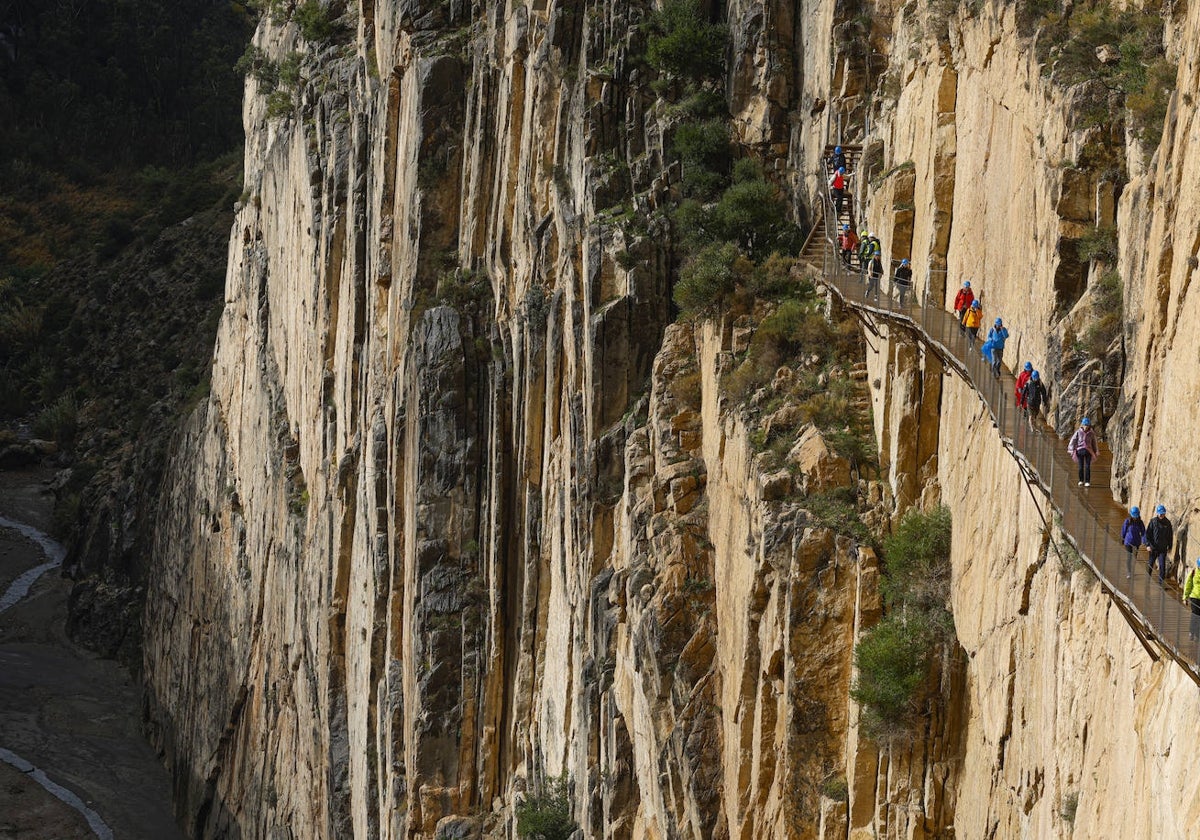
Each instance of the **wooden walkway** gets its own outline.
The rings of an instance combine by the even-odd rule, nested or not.
[[[906,329],[930,351],[940,357],[947,369],[958,374],[976,391],[992,417],[1002,441],[1014,456],[1030,483],[1041,486],[1061,520],[1061,528],[1141,640],[1149,655],[1156,660],[1164,653],[1173,658],[1200,684],[1200,642],[1188,639],[1190,611],[1182,603],[1178,587],[1169,579],[1165,586],[1147,572],[1148,553],[1139,551],[1130,567],[1119,533],[1128,511],[1113,500],[1111,490],[1111,453],[1104,444],[1093,468],[1091,488],[1077,486],[1077,467],[1067,452],[1066,442],[1044,423],[1037,421],[1032,429],[1014,403],[1014,377],[1007,368],[997,380],[978,349],[994,316],[987,317],[977,345],[971,347],[952,313],[943,308],[940,301],[910,300],[902,309],[889,294],[889,281],[884,278],[882,299],[867,299],[859,275],[842,266],[828,237],[818,279],[847,306]],[[1143,519],[1148,523],[1154,502],[1148,498],[1143,505]]]

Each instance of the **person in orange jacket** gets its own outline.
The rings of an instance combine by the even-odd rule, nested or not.
[[[967,309],[962,322],[966,332],[968,340],[971,346],[974,347],[977,337],[978,331],[982,321],[982,311],[980,301],[974,300]]]
[[[843,262],[847,267],[851,267],[853,255],[857,251],[859,243],[858,237],[855,233],[850,225],[845,224],[839,237],[839,246]]]

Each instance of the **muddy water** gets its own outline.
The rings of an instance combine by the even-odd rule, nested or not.
[[[168,775],[140,733],[140,692],[127,673],[114,662],[98,659],[73,645],[63,633],[69,584],[58,574],[54,543],[47,540],[52,500],[42,492],[49,472],[0,472],[0,629],[0,839],[59,840],[94,838],[173,840],[183,837],[172,817]],[[6,520],[20,527],[3,527]]]

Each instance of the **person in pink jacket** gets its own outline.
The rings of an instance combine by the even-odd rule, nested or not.
[[[1098,454],[1098,449],[1095,434],[1088,417],[1084,417],[1081,421],[1080,427],[1073,435],[1068,444],[1068,452],[1078,465],[1078,485],[1090,488],[1091,470],[1091,463]]]

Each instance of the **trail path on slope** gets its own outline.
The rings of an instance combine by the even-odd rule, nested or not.
[[[65,635],[66,601],[71,587],[56,572],[65,551],[43,531],[49,527],[51,499],[40,493],[45,471],[0,472],[0,837],[50,840],[148,838],[175,840],[182,837],[172,817],[168,775],[142,736],[139,721],[141,694],[129,675],[114,662],[99,659],[77,648]]]

